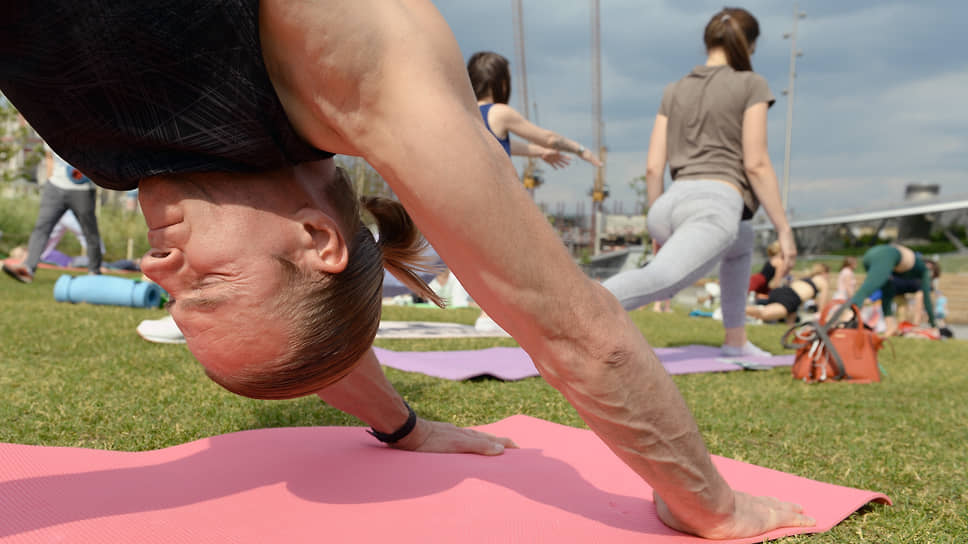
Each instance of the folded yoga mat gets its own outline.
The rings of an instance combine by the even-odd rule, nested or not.
[[[684,544],[703,541],[668,529],[656,517],[651,489],[618,459],[590,432],[519,415],[480,428],[492,433],[513,437],[522,448],[494,457],[403,452],[379,446],[359,428],[335,427],[265,429],[226,434],[160,450],[133,453],[85,449],[0,444],[0,541],[10,544],[57,542],[167,544],[349,542],[440,543],[512,542],[551,543],[587,542]],[[817,527],[781,529],[763,536],[722,542],[747,543],[799,533],[826,531],[869,501],[891,502],[882,494],[827,484],[723,458],[713,458],[728,481],[737,489],[798,502],[818,521]]]
[[[151,282],[144,282],[118,277],[111,277],[103,275],[90,275],[73,277],[65,274],[58,279],[54,287],[54,297],[56,301],[76,303],[83,302],[102,305],[113,305],[142,308],[156,308],[160,306],[163,292],[159,286]]]
[[[481,376],[491,376],[508,381],[518,380],[539,375],[531,359],[523,349],[515,347],[496,347],[479,350],[408,352],[374,348],[382,365],[401,370],[421,373],[436,377],[453,380],[463,380]],[[731,358],[723,357],[717,347],[692,345],[680,347],[654,349],[669,374],[680,374],[710,372],[721,372],[792,365],[793,356],[753,357]]]

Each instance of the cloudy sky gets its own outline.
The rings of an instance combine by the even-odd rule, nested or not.
[[[942,197],[968,197],[968,34],[964,30],[968,15],[968,3],[962,0],[906,1],[801,0],[799,9],[808,15],[798,23],[798,48],[804,52],[797,65],[791,170],[790,201],[795,216],[802,219],[848,210],[881,208],[902,202],[906,183],[917,182],[940,184]],[[609,149],[607,177],[611,192],[608,210],[619,200],[629,212],[635,197],[628,182],[643,173],[648,140],[664,86],[705,61],[701,34],[707,20],[723,5],[722,1],[632,0],[601,0],[602,77],[605,142]],[[539,123],[592,147],[594,143],[592,108],[590,3],[583,0],[523,0],[530,101],[537,103]],[[790,42],[782,37],[793,25],[793,3],[753,0],[743,3],[760,21],[761,35],[753,61],[754,69],[765,77],[778,100],[769,117],[769,147],[778,176],[782,177],[787,99],[782,94],[788,83]],[[510,0],[442,0],[435,3],[453,29],[465,58],[479,50],[495,50],[516,62]],[[580,160],[564,170],[546,172],[546,184],[538,189],[537,198],[553,211],[560,201],[571,211],[579,200],[586,200],[595,172]],[[511,105],[520,108],[519,96],[513,95]]]

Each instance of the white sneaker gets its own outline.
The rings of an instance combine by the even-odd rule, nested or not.
[[[771,357],[774,355],[761,349],[748,340],[745,345],[741,347],[730,346],[726,345],[721,346],[722,354],[728,357],[739,357],[743,356],[762,357]]]
[[[482,312],[475,322],[474,329],[479,332],[494,333],[500,333],[507,334],[490,316],[483,312]]]
[[[163,318],[155,320],[144,320],[136,328],[137,333],[144,339],[151,342],[175,344],[186,343],[184,336],[175,323],[170,315]]]

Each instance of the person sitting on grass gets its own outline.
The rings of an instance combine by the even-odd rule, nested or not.
[[[782,254],[779,241],[775,241],[767,247],[768,260],[763,264],[760,272],[750,275],[749,291],[755,293],[757,300],[761,298],[765,300],[771,290],[781,285],[788,273],[786,262]]]
[[[520,183],[509,158],[482,121],[455,38],[440,13],[428,0],[360,0],[344,3],[277,0],[167,3],[18,1],[0,17],[0,89],[51,146],[105,187],[138,191],[152,248],[142,260],[142,270],[172,296],[170,312],[208,376],[230,391],[253,398],[286,399],[312,394],[370,424],[380,441],[405,450],[499,454],[513,441],[417,417],[385,377],[372,348],[380,319],[384,266],[432,300],[436,297],[419,278],[422,232],[477,302],[520,343],[550,384],[558,389],[610,449],[653,488],[658,518],[673,528],[709,538],[743,538],[787,526],[807,526],[816,523],[795,504],[733,490],[713,463],[686,403],[644,337],[614,296],[583,274]],[[359,198],[346,174],[335,166],[334,153],[361,156],[383,176],[399,199]],[[361,220],[362,207],[379,223],[379,242]]]
[[[789,285],[777,287],[769,292],[766,305],[753,305],[746,308],[746,315],[768,322],[772,322],[784,320],[789,324],[793,324],[796,320],[800,306],[810,300],[815,300],[818,308],[822,310],[824,306],[829,300],[829,288],[827,278],[829,267],[821,263],[813,265],[808,276],[792,281]]]

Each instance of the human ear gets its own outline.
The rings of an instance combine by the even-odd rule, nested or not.
[[[321,210],[309,207],[298,210],[295,218],[301,225],[305,234],[301,238],[298,259],[304,261],[311,269],[332,274],[341,272],[346,268],[348,261],[348,249],[346,241],[336,220]]]

